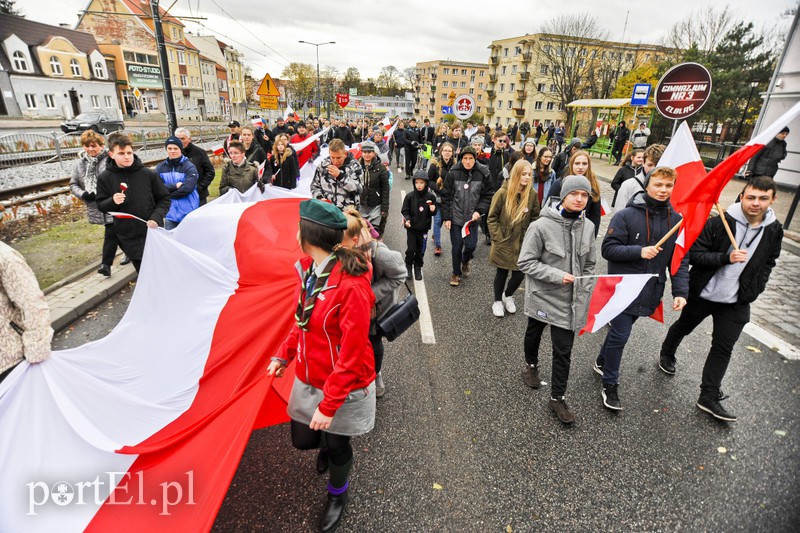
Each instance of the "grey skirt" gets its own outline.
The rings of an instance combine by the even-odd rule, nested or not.
[[[347,436],[355,436],[365,434],[373,429],[375,420],[376,406],[375,384],[373,380],[368,387],[351,391],[342,405],[335,413],[330,428],[324,431],[333,434]],[[296,377],[295,378],[289,401],[287,411],[292,420],[309,425],[317,407],[324,397],[323,391],[303,382]]]

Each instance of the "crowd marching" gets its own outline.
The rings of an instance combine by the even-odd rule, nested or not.
[[[669,231],[682,219],[669,202],[678,173],[658,163],[666,147],[646,142],[650,132],[643,123],[632,133],[622,123],[609,135],[613,156],[620,168],[612,182],[615,212],[601,241],[597,240],[603,208],[599,183],[587,151],[597,140],[597,133],[567,142],[563,125],[515,125],[509,129],[457,122],[435,125],[428,121],[353,121],[310,117],[304,122],[290,115],[270,128],[262,118],[244,126],[234,120],[222,148],[226,156],[219,183],[219,194],[269,186],[295,189],[303,169],[315,164],[308,200],[301,202],[298,240],[306,257],[297,264],[300,281],[295,326],[269,365],[268,374],[281,377],[289,362],[297,361],[289,408],[292,444],[299,449],[318,449],[317,472],[329,471],[328,498],[320,524],[322,532],[335,529],[345,506],[353,455],[350,439],[373,429],[377,398],[384,394],[381,318],[397,303],[402,285],[409,279],[422,280],[429,233],[432,228],[434,256],[443,254],[442,227],[449,235],[452,269],[449,284],[457,288],[469,277],[480,231],[490,247],[488,262],[495,267],[491,311],[498,318],[518,312],[514,296],[523,283],[527,327],[521,336],[524,358],[522,381],[535,390],[542,385],[539,354],[543,330],[549,326],[552,340],[551,390],[548,405],[560,422],[571,425],[576,417],[565,401],[575,333],[585,325],[595,278],[598,247],[610,274],[650,274],[640,294],[613,320],[591,368],[602,377],[601,402],[613,412],[623,409],[619,391],[621,357],[637,318],[653,315],[662,300],[677,237]],[[714,318],[711,349],[704,365],[698,407],[720,421],[737,420],[720,402],[726,398],[721,388],[734,345],[749,319],[749,306],[764,289],[779,254],[783,231],[771,208],[777,190],[764,165],[754,166],[740,196],[721,216],[709,218],[700,237],[671,277],[672,309],[682,312],[663,340],[658,367],[668,375],[676,374],[676,347],[708,315]],[[153,171],[144,166],[124,133],[103,137],[89,130],[81,138],[84,149],[70,183],[73,194],[85,203],[90,223],[105,225],[100,273],[108,276],[118,246],[139,270],[148,227],[176,228],[186,215],[206,203],[216,171],[207,153],[192,142],[190,131],[180,127],[165,143],[165,158]],[[43,360],[41,345],[53,332],[24,309],[41,309],[42,300],[25,273],[20,293],[1,296],[19,300],[7,321],[26,333],[3,334],[0,379],[21,359],[25,342],[38,343],[32,361]],[[397,216],[407,234],[405,255],[390,249],[382,240],[388,221]],[[400,207],[391,205],[392,165],[410,184]],[[3,244],[0,256],[4,270],[25,271],[25,263]],[[632,148],[622,156],[628,139]]]

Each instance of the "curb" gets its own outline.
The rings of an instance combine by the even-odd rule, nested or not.
[[[59,289],[78,279],[83,277],[89,273],[97,270],[101,264],[101,261],[97,261],[73,273],[43,289],[43,293],[47,295],[58,289]],[[115,260],[123,254],[123,252],[118,252],[115,257]]]

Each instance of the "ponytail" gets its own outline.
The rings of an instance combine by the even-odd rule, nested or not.
[[[343,270],[348,274],[352,276],[359,276],[369,271],[369,259],[367,255],[364,251],[354,248],[348,248],[344,247],[339,244],[334,247],[333,251],[336,255],[337,260],[339,261]]]

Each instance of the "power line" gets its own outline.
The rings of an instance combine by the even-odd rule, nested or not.
[[[268,49],[289,63],[291,63],[291,61],[266,43],[258,36],[251,31],[238,20],[234,18],[221,6],[215,0],[211,0],[211,2],[233,21],[240,25],[243,29],[249,33]]]

